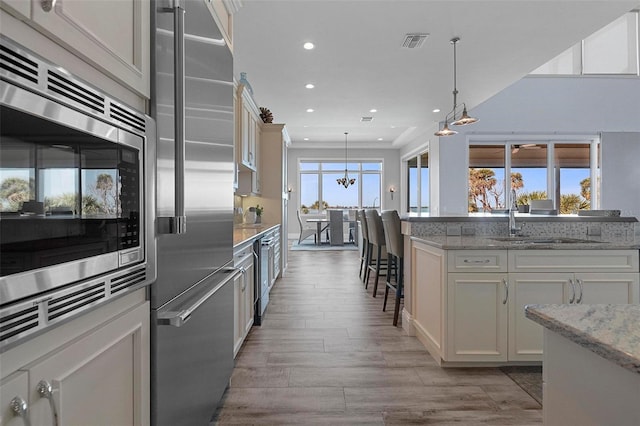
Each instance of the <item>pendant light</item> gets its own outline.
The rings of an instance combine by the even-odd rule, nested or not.
[[[453,80],[454,84],[453,91],[453,108],[445,117],[443,128],[433,134],[437,136],[449,136],[457,134],[456,130],[451,130],[448,125],[449,121],[453,125],[460,126],[472,124],[478,121],[478,119],[469,116],[467,111],[466,104],[462,103],[463,108],[462,115],[456,119],[456,110],[458,109],[457,98],[458,93],[456,81],[457,67],[456,46],[460,39],[459,37],[453,37],[450,41],[453,46],[454,59],[453,64]]]
[[[345,173],[344,177],[336,179],[338,184],[344,186],[344,188],[348,188],[351,185],[355,184],[356,180],[355,178],[349,178],[347,168],[347,138],[348,132],[344,132],[345,138]]]

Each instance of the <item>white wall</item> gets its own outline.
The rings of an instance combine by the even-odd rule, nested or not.
[[[455,136],[431,139],[431,150],[437,143],[440,168],[439,181],[440,215],[453,214],[463,214],[467,212],[468,140],[496,134],[496,140],[508,140],[519,135],[602,135],[602,208],[625,210],[625,214],[640,217],[640,196],[638,187],[631,184],[638,181],[637,161],[631,160],[640,158],[640,79],[636,77],[527,77],[504,90],[471,111],[480,121],[472,126],[455,128],[459,133]],[[625,181],[629,186],[623,191],[616,188]]]
[[[384,210],[393,209],[400,211],[400,195],[401,187],[399,150],[395,149],[349,149],[348,158],[354,160],[383,160],[381,208]],[[289,186],[294,189],[290,192],[289,207],[289,238],[297,238],[299,234],[299,226],[296,219],[296,211],[299,206],[299,194],[298,163],[300,159],[335,160],[344,162],[344,149],[318,148],[314,149],[298,148],[289,148],[288,153],[288,170]],[[394,186],[396,190],[392,201],[388,190],[390,186]]]

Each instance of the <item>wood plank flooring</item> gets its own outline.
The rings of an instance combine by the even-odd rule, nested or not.
[[[266,317],[261,327],[254,327],[237,357],[230,385],[214,418],[216,425],[288,424],[297,425],[397,425],[406,424],[457,425],[542,425],[542,413],[540,405],[499,370],[494,368],[444,369],[439,368],[416,338],[407,336],[401,328],[392,325],[394,299],[390,296],[387,312],[382,312],[384,284],[379,287],[378,297],[372,298],[372,283],[366,291],[358,276],[359,259],[356,251],[290,251],[288,273],[277,282],[272,291]]]

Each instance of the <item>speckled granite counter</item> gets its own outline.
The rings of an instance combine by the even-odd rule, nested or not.
[[[244,244],[252,241],[259,237],[263,234],[275,227],[280,225],[278,224],[274,224],[262,223],[264,224],[240,225],[234,225],[233,238],[234,249],[235,248]]]
[[[638,326],[640,322],[640,306],[636,305],[530,305],[525,308],[526,317],[557,333],[581,346],[622,367],[640,375],[640,330]]]
[[[509,238],[502,236],[454,236],[429,235],[421,237],[410,237],[433,247],[446,250],[503,249],[515,250],[530,249],[595,249],[599,250],[606,249],[640,249],[640,241],[632,238],[596,237],[567,238],[563,237],[517,237]],[[561,240],[566,242],[559,242]]]

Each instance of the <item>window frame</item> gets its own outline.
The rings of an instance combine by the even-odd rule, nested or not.
[[[596,135],[555,135],[551,136],[541,135],[508,135],[488,135],[480,136],[476,135],[467,139],[466,150],[467,171],[466,188],[466,193],[469,194],[469,181],[468,177],[470,148],[475,145],[505,145],[505,168],[503,185],[507,188],[511,186],[509,181],[511,174],[511,145],[521,145],[525,143],[547,144],[547,186],[546,190],[548,198],[553,201],[554,205],[558,206],[557,194],[560,190],[555,174],[555,146],[565,144],[588,144],[590,149],[589,158],[589,174],[591,186],[591,192],[590,209],[599,209],[602,196],[600,182],[600,171],[599,166],[601,162],[599,158],[600,152],[600,137]]]

